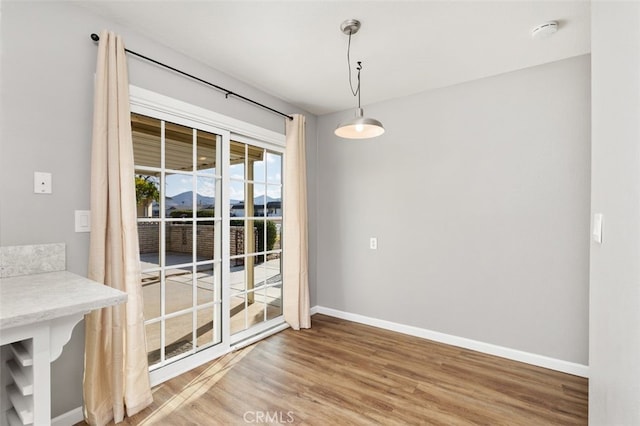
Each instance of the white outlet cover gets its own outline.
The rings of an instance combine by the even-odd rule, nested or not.
[[[52,194],[52,177],[51,173],[43,172],[34,172],[34,193],[39,194]]]
[[[370,249],[375,250],[377,250],[378,244],[378,242],[376,237],[371,237],[370,240]]]

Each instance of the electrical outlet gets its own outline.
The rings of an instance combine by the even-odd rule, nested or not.
[[[378,242],[376,237],[371,237],[370,240],[370,249],[373,250],[377,250],[378,246]]]
[[[34,172],[34,193],[39,194],[52,194],[52,177],[51,173],[41,172]]]

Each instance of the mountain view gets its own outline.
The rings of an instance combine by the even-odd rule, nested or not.
[[[178,209],[183,208],[190,208],[192,204],[193,192],[191,191],[187,191],[174,196],[165,198],[165,205],[167,209],[172,208]],[[215,206],[215,197],[210,197],[204,196],[200,194],[196,194],[196,204],[202,207]]]
[[[167,210],[186,209],[191,209],[192,205],[193,193],[192,191],[187,191],[171,197],[166,197],[165,204]],[[206,196],[200,194],[196,194],[197,205],[201,208],[212,208],[215,204],[215,198]],[[275,201],[280,201],[280,199],[267,196],[268,195],[261,195],[254,198],[254,205],[263,205]],[[230,200],[230,205],[234,205],[242,203],[242,200]],[[154,203],[154,208],[158,204]]]

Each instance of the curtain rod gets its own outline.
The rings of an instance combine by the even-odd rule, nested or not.
[[[170,70],[205,84],[225,93],[225,98],[229,98],[230,95],[257,106],[289,119],[293,121],[293,117],[270,107],[222,87],[185,72],[173,67],[148,57],[133,51],[125,48],[125,52],[143,59]],[[90,37],[94,42],[98,42],[100,38],[96,33],[92,33]]]

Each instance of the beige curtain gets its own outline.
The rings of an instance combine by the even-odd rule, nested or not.
[[[284,307],[283,312],[285,320],[294,330],[311,327],[308,279],[307,195],[306,186],[305,124],[305,117],[301,115],[294,115],[292,120],[286,120],[286,150],[284,170],[285,174],[283,207],[284,213],[283,236],[283,247]]]
[[[116,423],[123,420],[125,413],[130,416],[140,411],[152,402],[149,379],[144,325],[136,217],[133,153],[130,118],[128,80],[125,54],[122,39],[114,34],[103,31],[100,35],[95,83],[94,114],[91,171],[91,230],[88,278],[128,293],[128,303],[92,312],[85,318],[85,365],[83,391],[85,420],[92,425],[104,425],[113,419]]]

